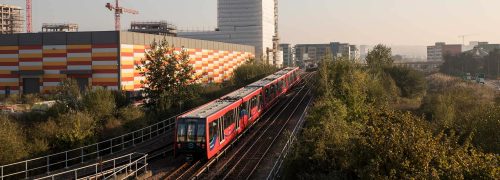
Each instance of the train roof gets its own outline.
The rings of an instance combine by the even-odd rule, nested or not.
[[[285,68],[275,73],[276,74],[282,74],[280,75],[286,74],[296,69],[296,67],[288,67],[286,68]]]
[[[188,113],[181,116],[183,118],[205,118],[222,110],[228,106],[245,97],[251,94],[260,88],[278,79],[289,72],[297,68],[288,67],[290,68],[285,68],[260,80],[249,85],[243,88],[237,90],[215,101],[209,103]]]
[[[247,87],[242,88],[231,93],[227,95],[220,99],[226,100],[231,99],[237,99],[235,100],[241,99],[251,94],[259,89],[261,87],[251,87],[247,86]]]
[[[182,118],[205,118],[211,115],[216,113],[237,101],[238,100],[217,100],[190,112],[182,116]]]
[[[278,79],[284,75],[296,69],[297,68],[292,67],[288,67],[281,70],[262,79],[247,86],[252,87],[263,87],[274,81]]]
[[[276,80],[275,74],[271,74],[273,75],[270,75],[264,78],[249,85],[246,87],[263,87],[267,85],[275,80]]]
[[[249,95],[259,89],[261,87],[245,87],[240,89],[239,89],[215,101],[209,103],[184,115],[181,117],[186,118],[205,118],[222,110],[226,107],[229,106],[235,102]]]

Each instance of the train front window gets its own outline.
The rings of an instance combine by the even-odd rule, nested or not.
[[[178,121],[177,130],[177,141],[180,142],[189,142],[202,141],[203,137],[203,135],[205,132],[205,126],[203,122],[195,119],[183,119]]]
[[[197,122],[188,122],[187,125],[187,140],[188,142],[192,142],[195,141],[196,123]]]
[[[177,140],[178,142],[182,142],[185,141],[186,133],[186,125],[183,120],[181,120],[178,122],[177,133]]]
[[[205,142],[205,124],[202,122],[201,121],[198,125],[197,134],[197,142]]]

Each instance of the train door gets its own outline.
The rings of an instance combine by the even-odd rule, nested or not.
[[[259,112],[263,111],[262,110],[262,106],[264,101],[262,97],[263,96],[259,94],[258,96],[257,94],[257,107],[259,108]]]
[[[270,91],[270,87],[271,86],[265,88],[264,98],[263,96],[265,103],[266,101],[265,105],[268,105],[266,104],[270,103],[271,97],[270,99],[271,94]]]
[[[211,150],[215,147],[217,138],[219,132],[218,128],[219,120],[215,120],[209,124],[209,146],[210,150]]]
[[[243,118],[240,118],[239,113],[240,113],[240,109],[241,109],[239,105],[233,112],[232,110],[233,114],[233,118],[234,117],[233,119],[235,120],[235,128],[237,131],[240,127],[240,120]]]
[[[219,118],[218,121],[218,127],[219,133],[218,131],[219,137],[219,143],[221,144],[223,143],[225,139],[225,135],[224,130],[225,130],[224,126],[225,128],[224,123],[224,118],[223,116]]]
[[[247,120],[252,118],[252,115],[250,107],[252,106],[250,106],[251,100],[254,98],[252,98],[250,99],[244,103],[244,107],[246,110],[248,114],[246,115],[248,115]]]

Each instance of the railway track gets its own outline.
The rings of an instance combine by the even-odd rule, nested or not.
[[[249,153],[252,147],[257,147],[255,139],[261,140],[266,139],[263,134],[266,132],[272,132],[276,133],[272,137],[277,137],[283,130],[283,129],[293,113],[292,114],[284,113],[290,116],[287,121],[275,123],[278,118],[283,114],[288,107],[295,107],[293,112],[296,112],[299,104],[306,101],[305,98],[310,91],[306,86],[307,82],[312,75],[311,73],[307,73],[304,77],[304,80],[294,90],[293,97],[287,97],[287,101],[280,101],[279,105],[275,105],[263,114],[259,120],[254,125],[258,124],[260,126],[248,128],[253,132],[245,137],[238,137],[236,141],[229,146],[218,155],[210,160],[202,166],[193,174],[188,179],[214,179],[225,178],[224,174],[237,172],[240,168],[234,168],[234,166],[240,165],[243,160],[242,155],[248,156],[252,153]],[[273,138],[264,151],[266,153],[252,154],[254,157],[257,156],[255,164],[249,172],[249,177],[255,170],[258,165],[269,149],[276,140],[276,138]],[[272,127],[281,127],[278,132],[276,128],[269,128]],[[232,150],[231,154],[224,155],[231,150]],[[244,138],[243,142],[240,142],[240,138]],[[235,147],[235,143],[239,143],[237,147]],[[251,166],[246,165],[244,169]],[[219,168],[211,167],[213,166],[219,166]],[[246,131],[242,136],[246,134]],[[261,144],[267,143],[265,142]]]
[[[298,101],[292,101],[289,107],[294,107],[292,112],[283,113],[286,108],[282,110],[273,122],[262,132],[258,138],[254,140],[248,148],[242,148],[243,151],[236,153],[240,155],[235,156],[236,158],[232,159],[228,162],[227,162],[223,168],[219,169],[218,174],[214,179],[250,179],[250,178],[276,141],[285,128],[291,119],[297,114],[299,105],[300,104],[308,101],[307,94],[311,91],[308,89],[297,93],[304,93],[303,95],[299,95]]]

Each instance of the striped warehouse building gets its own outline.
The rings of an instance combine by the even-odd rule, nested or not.
[[[140,75],[136,67],[141,65],[141,60],[145,57],[145,53],[152,41],[165,39],[179,51],[186,50],[190,56],[190,62],[195,70],[194,76],[200,77],[199,83],[221,82],[230,78],[235,68],[242,64],[248,59],[254,57],[255,48],[251,46],[210,41],[127,32],[107,31],[100,32],[72,32],[38,33],[16,34],[0,35],[0,94],[48,93],[55,89],[64,78],[72,78],[76,80],[81,88],[90,87],[105,87],[109,89],[133,92],[142,89],[141,80],[145,80]]]

